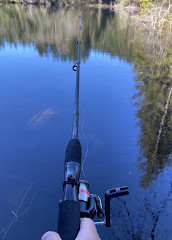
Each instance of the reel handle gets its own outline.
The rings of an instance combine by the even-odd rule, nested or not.
[[[111,223],[110,210],[110,201],[112,198],[119,197],[124,195],[128,195],[129,194],[128,187],[126,186],[122,187],[121,187],[107,190],[105,194],[105,221],[106,227],[111,227]]]

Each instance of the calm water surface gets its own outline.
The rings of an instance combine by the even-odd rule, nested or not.
[[[90,193],[96,193],[103,198],[106,189],[126,185],[130,188],[130,195],[119,199],[112,200],[112,216],[113,224],[112,228],[98,227],[99,233],[102,239],[172,239],[172,213],[171,204],[172,194],[171,165],[172,143],[171,94],[172,66],[169,60],[171,56],[171,41],[158,42],[151,36],[143,37],[136,27],[131,25],[129,19],[108,10],[104,10],[72,8],[56,8],[13,6],[0,6],[0,118],[0,143],[1,147],[0,156],[0,187],[1,191],[0,206],[0,239],[13,240],[38,240],[46,230],[56,230],[58,215],[58,202],[62,197],[63,166],[66,146],[71,136],[72,117],[75,85],[75,73],[72,68],[77,56],[78,16],[82,15],[82,50],[80,80],[80,124],[87,138],[88,144],[88,153],[84,166],[85,175],[90,185]],[[87,146],[85,138],[80,128],[79,136],[83,151],[83,160],[86,153]]]

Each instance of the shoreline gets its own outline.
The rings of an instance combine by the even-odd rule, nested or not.
[[[19,4],[43,6],[79,6],[85,6],[91,8],[103,9],[118,10],[124,10],[129,13],[135,13],[140,11],[140,8],[137,6],[130,5],[125,7],[120,4],[97,4],[79,3],[74,3],[68,4],[64,3],[50,2],[47,0],[11,0],[6,1],[4,0],[0,1],[0,5],[7,4],[7,5],[14,4]]]
[[[113,11],[115,10],[120,11],[118,10],[124,11],[131,14],[136,14],[140,12],[140,8],[138,6],[134,5],[123,6],[119,3],[117,4],[110,4],[112,5],[104,4],[87,4],[85,5],[91,8],[105,9],[109,9]]]
[[[104,4],[90,4],[84,3],[80,4],[80,3],[67,4],[54,2],[50,2],[47,0],[36,0],[34,3],[34,0],[17,0],[2,1],[0,0],[0,5],[15,5],[19,4],[24,5],[39,6],[43,6],[47,7],[51,6],[56,7],[68,7],[70,6],[85,7],[99,9],[108,9],[112,11],[123,12],[127,13],[128,14],[139,14],[140,10],[141,9],[137,6],[130,5],[125,7],[120,4],[110,4],[112,5]]]
[[[153,13],[150,12],[152,11],[149,11],[143,15],[140,14],[142,10],[139,6],[135,5],[132,5],[124,6],[120,3],[114,4],[92,4],[83,2],[82,4],[80,3],[67,4],[62,1],[56,2],[49,2],[52,0],[12,0],[4,1],[6,0],[0,1],[0,5],[12,5],[19,4],[27,6],[28,5],[36,6],[40,6],[51,7],[49,6],[56,7],[67,7],[72,6],[93,8],[98,9],[108,9],[111,11],[115,11],[119,13],[123,14],[126,16],[130,16],[132,22],[142,29],[148,31],[148,32],[152,31],[156,33],[168,32],[169,30],[172,31],[172,20],[167,18],[169,17],[163,18],[163,16],[157,17],[159,16],[155,16],[156,21],[152,18],[151,17],[151,13],[153,17]]]

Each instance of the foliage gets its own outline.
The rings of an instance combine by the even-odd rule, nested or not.
[[[141,26],[150,30],[154,30],[159,31],[163,30],[165,27],[168,28],[172,29],[172,4],[171,0],[164,0],[166,1],[158,0],[117,0],[117,3],[120,3],[123,7],[135,5],[140,9],[139,13],[141,14],[135,18],[137,19],[137,23],[141,25]]]
[[[141,4],[140,3],[141,9],[140,13],[143,19],[142,22],[146,24],[144,25],[148,25],[148,23],[150,27],[148,27],[154,29],[152,30],[156,30],[161,31],[168,23],[169,27],[172,23],[171,20],[171,13],[172,5],[170,1],[169,1],[167,5],[167,1],[161,2],[163,3],[157,2],[153,2],[150,0],[140,0]]]
[[[141,12],[140,13],[142,14],[147,13],[148,9],[150,9],[155,8],[155,4],[151,1],[153,0],[139,0],[139,4],[141,8]]]

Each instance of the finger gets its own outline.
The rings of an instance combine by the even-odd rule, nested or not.
[[[62,240],[58,233],[50,231],[48,232],[47,232],[42,236],[41,240]]]
[[[76,238],[76,240],[100,240],[100,238],[97,232],[97,230],[93,221],[89,218],[83,218],[82,220],[81,218],[80,230]]]

